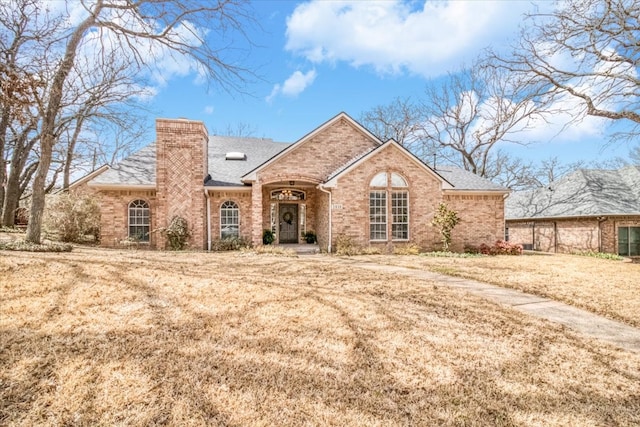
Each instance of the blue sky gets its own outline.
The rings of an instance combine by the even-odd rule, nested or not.
[[[550,7],[550,2],[504,1],[405,2],[388,0],[364,2],[311,1],[307,2],[277,1],[254,1],[253,8],[261,28],[248,28],[249,36],[256,44],[245,64],[256,69],[261,78],[245,86],[247,94],[229,93],[220,90],[214,85],[208,86],[191,75],[170,78],[151,101],[150,108],[160,117],[182,117],[204,121],[211,133],[244,123],[253,129],[253,135],[292,143],[343,110],[356,119],[375,106],[389,104],[394,98],[409,96],[419,99],[428,79],[440,77],[470,62],[487,46],[501,51],[517,36],[518,26],[523,23],[523,14],[535,7]],[[560,117],[558,123],[521,135],[522,141],[545,141],[525,147],[505,147],[518,156],[535,161],[557,155],[563,162],[601,160],[628,153],[628,145],[605,145],[608,129],[605,122],[591,118],[558,134],[563,123]],[[149,115],[149,141],[153,140],[153,116]]]

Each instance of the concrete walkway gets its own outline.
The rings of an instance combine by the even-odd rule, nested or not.
[[[636,328],[560,302],[510,289],[484,283],[469,279],[453,277],[426,271],[397,266],[385,265],[349,259],[333,257],[327,259],[333,262],[343,262],[353,267],[411,277],[436,282],[440,285],[463,289],[471,293],[534,316],[562,324],[571,329],[588,337],[605,341],[626,350],[640,353],[640,328]]]

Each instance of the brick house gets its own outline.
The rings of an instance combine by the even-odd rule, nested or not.
[[[524,248],[548,252],[559,252],[568,253],[582,251],[604,252],[629,256],[640,256],[640,166],[629,166],[618,170],[578,170],[545,187],[531,191],[517,192],[510,195],[506,202],[506,232],[510,242],[523,244]]]
[[[275,234],[276,244],[302,243],[304,232],[315,232],[321,251],[334,251],[337,237],[344,235],[360,246],[379,246],[386,250],[411,242],[425,249],[440,249],[440,236],[431,221],[440,201],[457,211],[462,220],[453,231],[452,249],[462,251],[464,246],[493,242],[504,235],[504,199],[508,190],[461,169],[445,167],[434,170],[393,140],[382,142],[345,113],[340,113],[291,145],[267,139],[209,136],[203,122],[184,120],[157,119],[156,124],[157,141],[88,181],[87,185],[101,198],[101,245],[116,246],[126,238],[135,238],[159,250],[166,247],[165,239],[153,231],[166,226],[173,216],[178,215],[186,219],[191,230],[190,247],[208,249],[214,239],[238,236],[260,245],[264,230],[270,230]]]

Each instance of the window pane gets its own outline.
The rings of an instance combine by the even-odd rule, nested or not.
[[[391,176],[391,186],[394,187],[407,187],[407,183],[403,177],[396,173],[392,173]]]
[[[640,256],[640,227],[629,227],[629,256]]]
[[[618,232],[618,254],[624,256],[629,256],[629,227],[619,227]]]
[[[148,203],[143,200],[134,200],[129,204],[128,213],[128,237],[137,241],[146,242],[150,242],[150,211]]]
[[[405,191],[401,192],[392,192],[392,240],[408,240],[408,227],[409,223],[408,200],[408,192]]]
[[[232,201],[226,201],[221,205],[220,212],[220,233],[221,239],[234,238],[239,236],[239,209],[237,204]]]
[[[370,240],[387,240],[387,231],[386,192],[382,191],[370,192]]]
[[[387,173],[385,172],[380,172],[382,173],[378,173],[372,180],[371,179],[370,186],[375,187],[386,187],[387,185]]]

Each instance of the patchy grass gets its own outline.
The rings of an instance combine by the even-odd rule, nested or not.
[[[237,252],[212,254],[185,252],[111,251],[78,247],[74,252],[59,254],[0,252],[0,425],[9,425],[348,425],[397,426],[408,425],[637,425],[640,421],[640,355],[619,350],[602,343],[578,337],[561,326],[535,319],[458,291],[427,282],[303,258]],[[415,261],[424,257],[395,257]]]
[[[394,257],[382,256],[368,258],[377,262],[427,270],[444,274],[472,279],[505,287],[512,288],[564,302],[640,328],[640,264],[575,255],[528,254],[520,256],[440,257],[423,256],[413,257]]]

